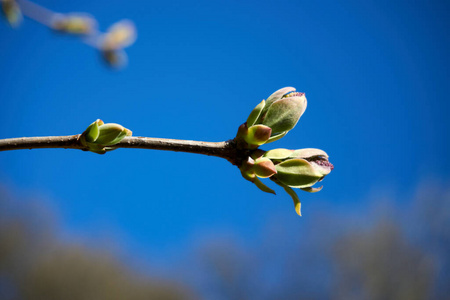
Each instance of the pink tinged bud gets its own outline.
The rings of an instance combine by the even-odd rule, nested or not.
[[[316,170],[324,176],[329,174],[334,168],[334,165],[332,164],[327,160],[321,157],[317,157],[316,159],[312,160],[310,160],[310,162]]]
[[[277,173],[275,166],[271,160],[267,158],[260,158],[255,161],[253,168],[253,169],[256,175],[257,176],[261,178],[267,178]]]
[[[244,137],[244,139],[248,144],[252,146],[256,146],[255,148],[260,145],[264,144],[270,137],[272,130],[271,128],[263,125],[254,125],[249,128],[247,133]]]
[[[247,161],[242,164],[240,168],[242,176],[247,180],[251,182],[257,186],[261,190],[265,192],[275,194],[275,192],[259,180],[258,176],[262,177],[263,176],[268,177],[274,170],[270,165],[266,163],[264,159],[257,163],[250,157],[248,157]],[[258,172],[261,175],[257,175]]]
[[[253,169],[255,162],[251,157],[248,157],[246,162],[245,160],[240,167],[241,172],[245,172],[247,174],[254,174]]]

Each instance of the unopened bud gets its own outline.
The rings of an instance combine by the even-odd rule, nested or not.
[[[268,178],[277,173],[276,167],[270,159],[266,158],[263,157],[263,158],[256,159],[254,164],[253,169],[256,175],[257,176],[261,178]]]
[[[99,135],[97,139],[96,138],[95,143],[100,144],[106,146],[110,146],[115,144],[121,141],[125,136],[129,136],[131,135],[131,131],[118,124],[112,123],[107,123],[109,124],[104,124],[99,126]]]
[[[307,101],[303,93],[296,92],[295,88],[288,87],[279,90],[274,93],[267,99],[258,104],[250,114],[245,124],[249,130],[255,126],[265,126],[270,128],[271,132],[269,138],[263,142],[256,143],[254,144],[247,142],[249,144],[248,149],[253,149],[257,146],[275,141],[285,136],[290,130],[294,128],[307,106]],[[243,136],[245,140],[249,139],[251,138]],[[239,140],[239,134],[235,137]]]
[[[263,156],[274,160],[277,172],[276,179],[281,183],[287,186],[295,188],[309,188],[316,183],[320,181],[333,170],[334,166],[328,161],[328,156],[323,150],[308,148],[293,151],[289,154],[287,149],[278,149],[269,151]],[[317,191],[313,189],[307,189],[307,191]]]
[[[90,125],[88,127],[85,131],[84,134],[86,141],[87,142],[91,143],[95,142],[98,138],[99,134],[99,126],[100,126],[104,124],[102,120],[98,119]]]
[[[97,153],[104,153],[108,151],[116,149],[113,146],[118,143],[122,140],[127,136],[131,136],[132,132],[128,129],[119,124],[111,123],[104,124],[101,120],[98,119],[90,125],[88,127],[83,133],[80,138],[81,143],[90,151]]]
[[[277,140],[287,134],[287,132],[294,128],[307,106],[307,101],[304,93],[296,92],[296,89],[291,87],[286,87],[275,92],[264,101],[259,104],[250,115],[247,121],[249,127],[256,124],[261,124],[270,127],[272,130],[271,136],[267,143]]]
[[[248,128],[247,134],[244,138],[245,142],[248,144],[250,149],[255,148],[265,143],[270,137],[272,131],[270,127],[262,125],[255,125]]]
[[[296,212],[301,216],[301,204],[296,192],[291,188],[298,188],[311,193],[317,192],[321,190],[322,186],[316,188],[312,186],[316,183],[321,181],[335,168],[328,160],[328,156],[324,151],[319,149],[309,148],[293,150],[279,148],[265,152],[259,159],[265,158],[270,160],[274,165],[276,170],[276,174],[272,175],[270,179],[285,189],[285,190],[292,198],[294,202]]]

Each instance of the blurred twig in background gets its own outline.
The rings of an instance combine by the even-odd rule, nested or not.
[[[137,35],[135,26],[133,22],[129,20],[123,20],[116,23],[109,27],[105,33],[99,32],[97,20],[91,15],[84,13],[72,13],[64,14],[54,12],[37,4],[27,0],[0,0],[2,11],[6,19],[12,27],[18,27],[25,16],[41,24],[50,28],[56,32],[76,36],[84,43],[99,50],[104,60],[109,66],[116,67],[121,67],[126,65],[128,59],[124,49],[135,42]]]

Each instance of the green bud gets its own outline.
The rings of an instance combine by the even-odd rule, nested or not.
[[[307,161],[303,159],[289,159],[276,165],[277,175],[277,179],[282,183],[288,186],[296,188],[305,188],[311,186],[323,178],[326,174],[320,172],[322,168],[314,168],[315,164]]]
[[[19,25],[23,18],[22,13],[20,7],[15,0],[0,0],[2,11],[8,22],[12,27],[16,27]]]
[[[275,92],[266,100],[265,105],[254,124],[262,124],[272,128],[272,136],[278,135],[293,129],[304,112],[307,105],[307,101],[304,93],[296,92],[296,89],[292,87],[286,87]]]
[[[287,193],[291,196],[294,202],[296,212],[301,215],[300,209],[301,205],[299,198],[292,188],[298,188],[311,193],[317,192],[321,190],[322,186],[317,188],[311,187],[316,183],[323,180],[324,177],[329,174],[334,167],[328,160],[328,155],[320,149],[307,148],[305,149],[292,150],[286,149],[276,149],[265,152],[261,157],[269,159],[274,163],[277,173],[270,177],[272,181],[284,188]]]
[[[290,130],[294,128],[307,106],[307,101],[303,93],[296,92],[295,88],[289,87],[278,90],[267,99],[258,104],[250,114],[245,124],[250,131],[251,127],[264,125],[271,129],[270,136],[266,139],[257,141],[257,143],[252,140],[250,144],[247,140],[253,138],[244,136],[245,141],[250,145],[246,149],[253,149],[257,146],[275,141],[285,136]]]
[[[100,144],[106,146],[110,146],[116,144],[121,141],[124,137],[128,135],[129,136],[131,135],[131,131],[118,124],[112,123],[107,123],[109,124],[104,124],[100,126],[99,127],[99,135],[97,139],[95,141],[96,144]]]
[[[80,137],[81,144],[85,146],[87,150],[97,153],[102,154],[115,149],[114,145],[119,143],[124,137],[133,135],[131,131],[118,124],[110,123],[104,124],[102,120],[99,119],[91,124],[87,128]]]
[[[270,106],[267,108],[266,112],[261,114],[259,122],[264,125],[271,127],[274,135],[289,131],[294,128],[301,116],[304,112],[306,108],[307,102],[305,97],[303,93],[299,93],[295,92],[295,89],[287,89],[285,91],[290,91],[280,98],[272,102]]]
[[[85,136],[86,142],[92,143],[96,141],[99,135],[99,126],[104,124],[102,120],[98,119],[90,125],[88,127],[85,131]]]
[[[321,189],[308,189],[317,182],[320,181],[333,170],[334,166],[328,161],[328,155],[320,149],[307,148],[297,150],[277,149],[266,152],[265,157],[270,157],[275,162],[276,166],[277,174],[276,178],[283,184],[292,187],[306,189],[306,191],[313,192],[319,191]],[[292,151],[290,155],[288,151]]]

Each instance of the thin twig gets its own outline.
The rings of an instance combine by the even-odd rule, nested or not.
[[[56,12],[30,1],[26,0],[16,0],[20,7],[22,14],[47,27],[54,29],[53,23],[56,19],[56,17],[64,14]],[[80,35],[80,37],[82,42],[96,49],[100,49],[99,40],[103,33],[99,31],[96,26],[88,33],[90,34]]]
[[[52,24],[52,22],[56,14],[56,13],[48,9],[33,2],[26,0],[17,0],[17,2],[20,6],[20,8],[23,14],[32,19],[46,26],[51,28]]]
[[[127,137],[113,147],[120,148],[135,148],[144,149],[163,150],[181,152],[194,153],[224,158],[236,165],[247,155],[246,151],[239,151],[236,147],[234,140],[222,142],[207,142],[187,140],[167,139],[143,137]],[[4,139],[0,139],[0,151],[28,149],[57,148],[87,150],[81,143],[79,139],[81,135],[72,135],[70,136],[56,136],[34,137],[28,137]]]

